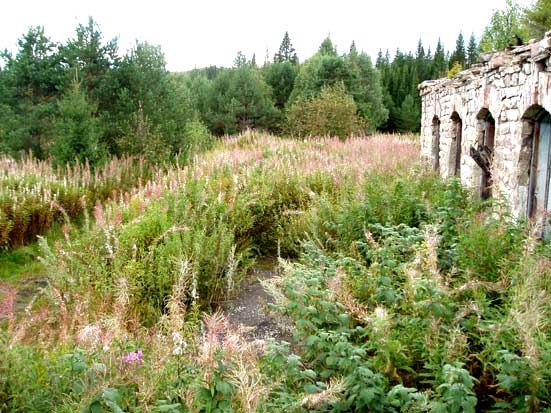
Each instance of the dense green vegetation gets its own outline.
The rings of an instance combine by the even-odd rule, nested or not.
[[[545,32],[551,30],[551,2],[548,0],[536,0],[532,6],[525,9],[521,7],[513,0],[506,0],[506,5],[504,9],[495,11],[491,19],[482,36],[480,45],[482,51],[488,51],[499,50],[511,45],[517,45],[530,39],[534,39],[538,40],[542,38]]]
[[[177,74],[167,72],[161,48],[141,41],[122,56],[118,50],[117,39],[105,40],[97,23],[91,19],[86,24],[77,26],[74,37],[63,43],[52,43],[43,27],[32,27],[19,39],[19,48],[14,55],[4,51],[0,56],[0,151],[15,157],[30,151],[41,160],[51,156],[61,165],[86,158],[93,165],[102,163],[110,155],[145,155],[153,161],[166,161],[178,156],[186,158],[191,142],[202,145],[203,140],[209,141],[207,130],[216,135],[233,134],[250,128],[279,133],[296,133],[296,127],[292,124],[298,112],[309,111],[298,106],[320,99],[335,98],[329,103],[343,113],[349,113],[349,101],[334,94],[318,96],[328,89],[343,85],[345,93],[354,100],[358,128],[332,128],[323,122],[311,123],[299,131],[300,135],[339,134],[342,138],[367,131],[415,131],[419,129],[420,107],[417,86],[421,81],[454,73],[476,62],[480,47],[474,34],[466,41],[460,32],[453,50],[446,51],[439,41],[433,51],[420,40],[416,52],[380,52],[374,65],[368,55],[356,49],[354,42],[346,52],[338,51],[329,38],[323,40],[317,53],[300,63],[289,34],[285,33],[278,52],[260,67],[255,57],[250,60],[239,51],[232,68],[210,67]],[[483,50],[501,48],[514,43],[516,33],[526,40],[528,35],[539,37],[549,25],[549,0],[539,0],[525,11],[509,0],[505,9],[496,11],[481,40]]]
[[[40,27],[31,28],[20,40],[16,54],[1,53],[0,64],[0,412],[351,412],[551,412],[551,244],[535,238],[538,228],[508,216],[499,199],[482,201],[454,180],[445,181],[418,162],[419,146],[414,135],[363,135],[375,131],[418,131],[421,106],[416,87],[421,80],[450,75],[475,63],[480,48],[473,34],[467,44],[461,32],[451,53],[439,42],[433,54],[420,40],[416,52],[379,53],[375,63],[353,43],[344,54],[326,37],[315,54],[301,63],[286,32],[277,53],[262,65],[238,52],[232,68],[210,67],[183,73],[168,73],[160,47],[140,42],[120,56],[116,39],[103,40],[98,24],[91,19],[63,44],[54,44]],[[219,309],[239,293],[241,283],[259,256],[279,257],[278,275],[262,282],[275,301],[270,307],[290,332],[285,340],[252,340]],[[514,43],[514,34],[539,36],[549,25],[549,1],[539,0],[525,11],[509,1],[505,10],[496,11],[481,41],[482,51]]]
[[[86,25],[79,25],[73,38],[62,44],[52,43],[41,26],[32,28],[19,40],[19,49],[14,56],[4,51],[0,56],[0,153],[4,153],[0,183],[0,248],[11,248],[34,241],[56,222],[63,222],[66,213],[72,220],[90,212],[95,203],[131,190],[151,177],[155,165],[173,162],[184,164],[196,153],[212,146],[215,135],[234,134],[249,129],[262,129],[299,137],[318,136],[360,136],[375,129],[409,131],[419,129],[420,103],[416,90],[418,81],[445,73],[449,60],[440,44],[433,58],[420,44],[416,55],[398,53],[393,61],[380,55],[375,68],[368,55],[357,50],[353,43],[348,53],[339,54],[329,38],[325,39],[315,55],[300,64],[287,32],[273,60],[259,67],[239,52],[232,68],[211,67],[183,73],[168,73],[161,48],[145,43],[138,43],[122,57],[119,53],[116,38],[106,42],[97,23],[91,18]],[[113,156],[120,157],[136,156],[123,162],[111,161]],[[20,158],[28,167],[10,168]],[[11,171],[25,170],[24,177],[14,176]],[[132,171],[134,163],[140,163],[140,168]],[[127,168],[124,174],[112,169]],[[39,164],[44,159],[51,159],[51,163]],[[461,45],[453,56],[461,55]],[[117,180],[102,178],[110,174]],[[26,161],[30,157],[39,161]]]
[[[40,241],[41,257],[49,282],[26,312],[14,313],[15,288],[3,286],[0,305],[3,327],[0,334],[0,409],[11,412],[180,411],[259,411],[520,412],[546,411],[551,406],[550,311],[550,251],[548,243],[537,243],[528,226],[497,215],[500,205],[484,204],[454,181],[445,182],[417,164],[418,145],[408,138],[381,136],[343,141],[336,139],[293,141],[250,133],[228,140],[181,169],[175,166],[124,198],[95,205],[91,219],[77,228],[68,221],[62,239]],[[283,313],[292,329],[290,341],[250,341],[220,313],[208,311],[237,292],[238,284],[257,253],[277,253],[294,259],[282,262],[281,275],[264,283],[276,299],[273,310]]]

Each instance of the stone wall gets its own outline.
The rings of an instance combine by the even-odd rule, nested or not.
[[[495,122],[495,134],[491,168],[492,196],[501,196],[507,201],[514,216],[524,216],[527,206],[531,150],[528,146],[527,136],[531,134],[530,118],[544,110],[551,112],[551,31],[540,41],[532,41],[528,44],[509,48],[503,51],[482,55],[479,63],[451,78],[426,81],[419,85],[420,94],[422,98],[421,151],[422,158],[437,167],[444,178],[455,174],[455,168],[458,118],[461,120],[461,137],[460,160],[458,174],[463,184],[475,188],[481,188],[485,179],[483,171],[470,154],[471,147],[475,148],[482,143],[485,127],[484,118],[491,114]],[[439,147],[435,148],[439,131]],[[439,162],[435,165],[438,154]]]

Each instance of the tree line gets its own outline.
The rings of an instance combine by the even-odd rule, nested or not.
[[[295,136],[330,135],[345,137],[377,130],[392,132],[419,131],[421,108],[417,85],[424,80],[451,75],[476,63],[479,51],[501,48],[505,40],[511,42],[519,35],[540,34],[549,26],[550,0],[538,0],[532,8],[524,10],[507,0],[505,10],[496,10],[479,43],[473,33],[465,43],[464,33],[458,33],[454,50],[446,51],[440,40],[433,51],[420,40],[415,52],[379,52],[375,63],[352,42],[346,53],[339,52],[329,37],[323,40],[315,54],[301,63],[287,31],[274,57],[259,66],[254,55],[249,59],[239,51],[232,67],[209,67],[181,73],[169,73],[161,48],[145,42],[138,42],[122,56],[118,49],[117,39],[105,40],[98,25],[92,18],[77,27],[73,37],[62,44],[52,42],[42,27],[32,27],[19,40],[15,55],[5,51],[0,54],[0,151],[14,156],[30,151],[39,158],[51,157],[60,164],[86,160],[98,164],[109,155],[138,154],[155,161],[165,161],[175,156],[186,157],[195,149],[209,147],[213,135],[233,134],[251,128]],[[503,21],[511,23],[505,31],[496,30],[504,25]]]

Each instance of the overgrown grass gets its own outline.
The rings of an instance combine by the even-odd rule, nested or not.
[[[77,218],[84,210],[93,206],[98,202],[103,202],[110,198],[115,199],[145,182],[154,174],[154,170],[142,160],[125,157],[120,159],[114,158],[100,169],[92,170],[88,164],[56,169],[47,161],[41,161],[29,156],[21,160],[16,160],[3,156],[0,160],[0,249],[12,248],[36,241],[36,236],[43,234],[56,222],[62,222],[68,218]]]
[[[418,146],[412,139],[383,136],[352,140],[322,139],[304,142],[250,133],[226,140],[185,167],[174,167],[115,202],[97,205],[78,230],[65,224],[63,238],[52,244],[42,239],[40,252],[50,281],[41,298],[24,316],[11,313],[7,298],[0,307],[6,324],[0,343],[4,356],[0,361],[0,407],[10,411],[245,411],[546,411],[550,403],[549,276],[549,246],[534,241],[527,226],[495,215],[491,205],[481,203],[454,181],[444,182],[417,164]],[[293,342],[250,342],[214,308],[238,290],[239,282],[257,255],[279,253],[295,262],[281,261],[282,275],[264,285],[276,299],[274,310],[288,316],[294,327]]]

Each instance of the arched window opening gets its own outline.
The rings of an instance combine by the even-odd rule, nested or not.
[[[492,197],[492,183],[491,166],[494,148],[495,136],[495,120],[488,109],[482,109],[477,117],[477,148],[471,146],[470,151],[471,156],[481,169],[480,192],[481,197],[485,199]]]
[[[543,233],[549,234],[551,227],[549,221],[549,213],[551,209],[551,193],[550,189],[551,171],[551,114],[539,106],[535,106],[528,110],[523,118],[524,123],[523,128],[523,146],[529,150],[528,184],[527,215],[530,217],[542,219],[542,227]],[[522,160],[522,148],[521,150],[521,162]]]
[[[457,112],[454,112],[451,117],[451,139],[450,162],[450,166],[449,171],[455,176],[460,177],[461,156],[462,140],[462,121],[460,117]]]
[[[434,116],[432,123],[432,151],[433,169],[438,172],[440,168],[440,125],[441,123],[438,117]]]

